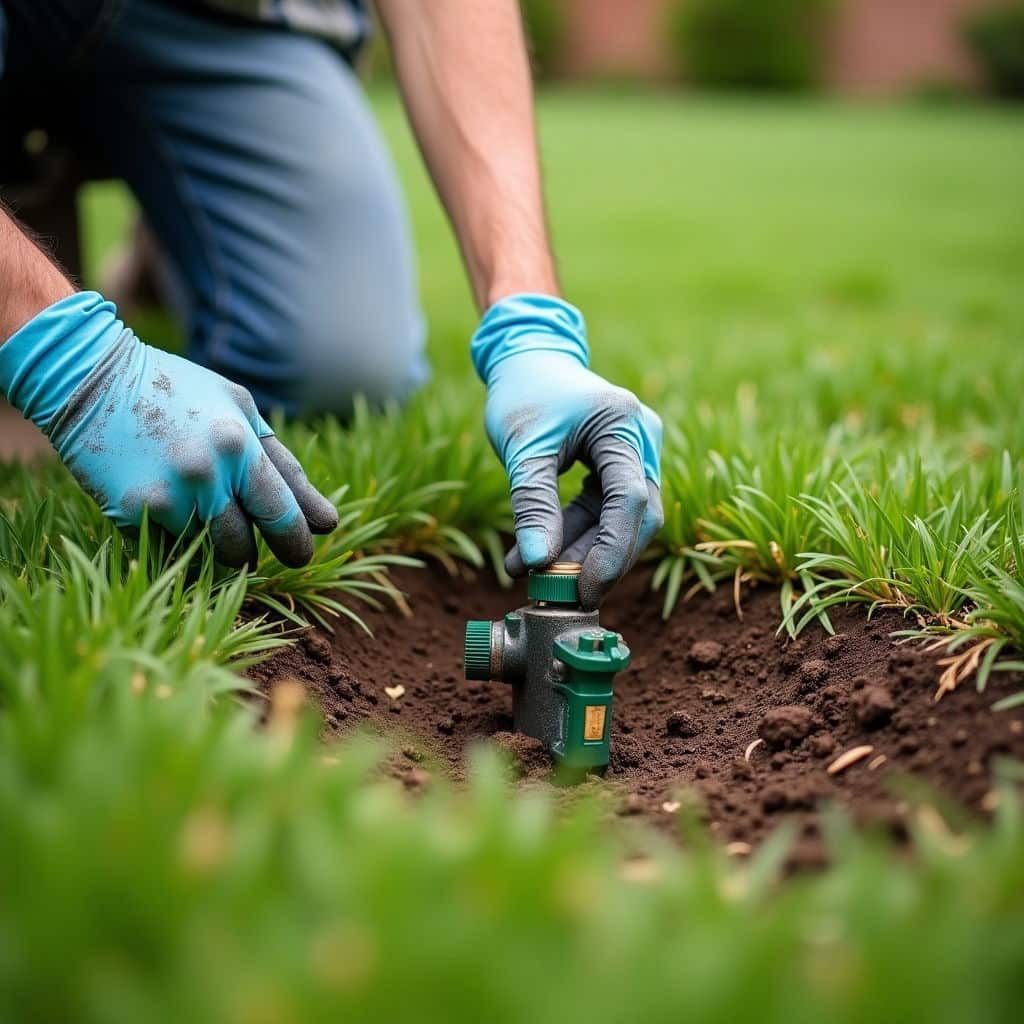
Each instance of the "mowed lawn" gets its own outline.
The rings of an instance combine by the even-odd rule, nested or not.
[[[0,483],[0,1019],[302,1022],[321,1019],[474,1021],[967,1021],[1017,1019],[1024,957],[1024,836],[1018,799],[1006,784],[993,828],[962,835],[933,811],[918,820],[914,856],[831,821],[831,869],[779,882],[787,835],[736,863],[681,820],[681,844],[609,826],[597,805],[567,809],[540,792],[510,795],[494,759],[482,754],[464,789],[438,783],[416,801],[372,778],[375,752],[356,742],[324,751],[314,723],[279,701],[262,729],[251,702],[234,700],[234,658],[257,655],[278,637],[238,615],[246,596],[289,610],[311,610],[333,586],[382,567],[372,559],[447,543],[446,554],[470,558],[508,524],[503,478],[482,437],[482,394],[465,356],[475,317],[455,251],[392,93],[373,95],[405,182],[416,236],[435,379],[407,411],[285,428],[316,480],[337,498],[345,522],[305,575],[265,563],[248,581],[218,578],[201,549],[171,568],[152,550],[124,546],[60,470],[2,467]],[[794,587],[798,555],[828,537],[797,496],[859,486],[891,512],[912,499],[924,526],[955,546],[967,521],[992,514],[1009,523],[1019,502],[1024,320],[1024,133],[1019,115],[993,108],[848,106],[826,102],[692,99],[682,94],[548,92],[539,99],[550,212],[567,295],[587,313],[596,369],[640,392],[667,420],[665,566],[748,572]],[[123,191],[106,184],[90,190],[86,207],[91,284],[131,215]],[[694,541],[743,535],[754,534],[759,561],[693,561]],[[961,572],[1020,573],[992,535]],[[148,338],[174,340],[166,320],[145,318]]]
[[[566,295],[587,314],[595,369],[638,392],[666,421],[665,503],[669,521],[658,548],[676,562],[665,566],[667,605],[702,566],[718,579],[734,572],[782,583],[798,581],[808,553],[853,559],[849,582],[899,574],[919,540],[871,530],[872,502],[885,482],[897,528],[919,518],[953,554],[963,532],[1020,514],[1004,506],[1018,485],[1024,421],[1016,412],[1024,373],[1024,207],[1019,188],[1024,152],[1020,115],[1011,109],[977,106],[878,106],[809,101],[692,98],[683,93],[547,91],[538,100],[550,217]],[[465,354],[476,316],[447,224],[430,188],[395,94],[382,90],[373,97],[407,192],[417,245],[434,380],[420,402],[434,417],[474,432],[483,396]],[[821,518],[798,504],[802,494],[828,500],[837,486],[859,504],[859,529],[890,562],[845,549],[838,551]],[[104,186],[90,201],[91,267],[97,267],[127,212],[120,192]],[[908,583],[899,599],[936,616],[959,611],[964,599],[947,596],[968,583],[972,570],[962,566],[938,600],[933,588]],[[987,542],[968,553],[975,562],[1006,564],[1014,559]],[[1010,612],[1018,634],[1024,636],[1024,589]],[[739,558],[733,540],[758,543],[758,556]],[[752,516],[771,519],[760,537],[749,537]],[[755,513],[734,506],[740,493],[760,504]],[[715,543],[715,554],[694,559],[695,545]],[[469,533],[492,523],[461,521]]]
[[[962,414],[997,419],[991,371],[1006,379],[1018,368],[1024,320],[1024,203],[1019,186],[1024,165],[1024,126],[1018,114],[998,109],[848,106],[832,103],[693,99],[681,94],[554,92],[541,94],[539,108],[549,211],[565,292],[587,315],[595,366],[640,390],[653,403],[679,389],[690,400],[732,401],[738,388],[756,388],[773,417],[792,416],[794,398],[814,399],[824,377],[852,412],[860,402],[877,403],[889,413],[952,394],[955,384],[964,385]],[[471,374],[465,348],[476,319],[449,230],[426,178],[395,95],[383,91],[372,98],[396,158],[412,215],[433,360],[439,377]],[[95,268],[125,216],[119,194],[104,187],[88,206],[91,266]],[[933,378],[953,375],[946,386]]]

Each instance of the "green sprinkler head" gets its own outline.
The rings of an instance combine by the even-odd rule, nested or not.
[[[558,766],[579,777],[589,772],[602,772],[608,764],[614,675],[629,664],[630,652],[619,634],[601,628],[597,612],[584,612],[579,605],[577,585],[580,568],[579,563],[556,563],[544,571],[530,573],[528,585],[529,604],[509,613],[500,621],[469,620],[465,629],[465,673],[467,679],[502,681],[513,686],[514,729],[544,742]]]

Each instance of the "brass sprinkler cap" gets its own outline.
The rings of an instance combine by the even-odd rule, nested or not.
[[[532,600],[548,603],[574,605],[579,604],[578,589],[578,577],[582,567],[578,562],[556,562],[543,570],[530,572],[528,579],[528,597]]]

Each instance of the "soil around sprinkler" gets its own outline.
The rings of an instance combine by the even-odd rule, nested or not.
[[[768,588],[745,592],[740,621],[728,587],[681,605],[666,624],[646,573],[637,572],[619,586],[602,612],[602,624],[622,632],[634,653],[633,664],[616,678],[611,764],[605,778],[585,784],[607,794],[613,814],[644,817],[660,829],[677,832],[676,806],[685,801],[720,842],[755,846],[785,820],[797,826],[793,863],[813,866],[824,858],[820,814],[827,803],[839,803],[860,823],[877,825],[903,837],[913,794],[932,793],[983,817],[993,809],[992,768],[999,757],[1024,761],[1024,710],[993,713],[994,701],[1024,688],[1024,675],[994,673],[983,695],[970,680],[936,704],[937,656],[893,641],[889,634],[907,625],[897,612],[880,612],[869,621],[860,607],[833,610],[834,637],[815,625],[795,642],[778,636],[778,592]],[[540,743],[512,733],[511,690],[505,684],[464,681],[461,661],[464,620],[497,617],[525,602],[523,590],[505,591],[485,577],[467,583],[433,567],[394,575],[414,614],[408,619],[393,608],[360,610],[375,635],[369,637],[346,620],[339,620],[332,636],[316,629],[249,673],[264,692],[285,678],[300,680],[323,711],[325,739],[367,725],[397,742],[389,768],[410,790],[428,785],[434,771],[462,778],[469,744],[487,739],[506,749],[524,785],[546,785],[551,762]]]

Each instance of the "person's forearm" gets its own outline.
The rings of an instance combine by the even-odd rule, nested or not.
[[[399,81],[413,128],[438,191],[457,235],[477,304],[483,309],[507,295],[523,292],[559,293],[545,221],[533,113],[532,89],[517,0],[378,0],[378,8],[392,45]]]
[[[55,264],[20,228],[4,208],[0,206],[0,303],[0,345],[44,309],[75,291],[74,287]]]

